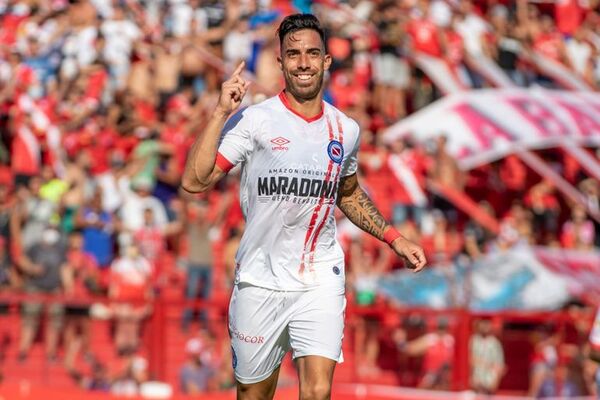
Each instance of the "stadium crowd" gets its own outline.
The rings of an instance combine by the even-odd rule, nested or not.
[[[43,308],[42,301],[23,303],[18,358],[25,363],[46,309],[48,323],[44,341],[48,360],[62,359],[68,371],[91,388],[125,391],[147,378],[147,361],[138,355],[142,323],[152,312],[150,301],[176,287],[183,299],[209,298],[229,290],[234,272],[234,256],[244,225],[238,197],[238,175],[234,171],[209,195],[193,196],[180,191],[179,185],[188,150],[217,101],[223,76],[240,60],[246,60],[253,83],[247,103],[257,102],[281,90],[275,29],[282,15],[292,12],[314,12],[321,18],[328,34],[328,49],[334,60],[328,79],[327,99],[359,122],[362,130],[361,179],[374,201],[404,235],[423,244],[429,260],[436,265],[451,263],[461,253],[475,260],[490,247],[510,247],[521,242],[589,251],[600,244],[600,227],[581,207],[570,203],[548,182],[540,179],[514,156],[465,173],[446,151],[444,136],[429,144],[402,138],[390,144],[382,141],[382,132],[396,121],[441,97],[438,88],[409,61],[415,51],[439,57],[461,67],[471,87],[485,87],[485,81],[465,65],[465,58],[482,53],[492,58],[519,86],[554,84],[519,59],[519,52],[531,47],[558,61],[595,88],[600,82],[600,10],[595,0],[582,5],[576,0],[539,4],[524,1],[364,0],[337,2],[226,0],[0,0],[0,293],[56,294],[61,299]],[[376,282],[384,272],[403,267],[384,246],[358,231],[339,214],[339,237],[346,245],[348,260],[348,286],[356,305],[376,303]],[[93,362],[89,341],[90,315],[115,319],[114,345],[125,366],[115,373],[96,363],[92,377],[80,377],[75,362],[80,353]],[[183,389],[188,392],[226,386],[231,376],[215,367],[204,349],[212,339],[203,332],[204,338],[192,338],[186,347],[191,359],[182,371]],[[502,224],[497,236],[469,219],[443,197],[428,192],[427,181],[438,182],[470,195]],[[600,210],[600,185],[559,150],[542,154],[586,195],[591,209]],[[181,330],[211,329],[206,313],[188,308],[181,315]],[[425,346],[407,341],[401,329],[393,335],[398,346],[410,354],[423,354]],[[368,338],[366,370],[375,369],[379,346]],[[92,305],[84,299],[108,298],[108,306]]]

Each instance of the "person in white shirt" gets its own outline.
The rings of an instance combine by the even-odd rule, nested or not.
[[[278,62],[285,79],[285,90],[276,96],[242,110],[228,118],[241,104],[250,84],[242,77],[243,61],[229,79],[223,83],[219,102],[202,135],[197,138],[190,151],[182,180],[182,189],[194,193],[207,191],[235,165],[241,164],[240,202],[247,223],[236,257],[235,285],[229,307],[229,325],[238,399],[269,399],[274,396],[281,359],[291,349],[298,368],[301,399],[329,399],[335,364],[342,361],[341,346],[345,305],[344,288],[344,254],[336,238],[334,211],[335,204],[355,224],[378,239],[386,241],[396,253],[407,260],[409,268],[419,271],[427,264],[421,247],[405,239],[386,222],[359,184],[357,178],[357,152],[359,145],[359,128],[357,123],[323,100],[323,78],[331,63],[331,56],[326,53],[324,35],[317,18],[309,14],[295,14],[285,18],[278,29],[281,53]]]

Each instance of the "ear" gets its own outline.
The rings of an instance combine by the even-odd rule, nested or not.
[[[283,66],[282,59],[279,55],[277,58],[277,62],[279,67],[282,72],[283,70]]]
[[[325,54],[324,59],[324,69],[325,71],[329,70],[330,67],[332,63],[332,58],[330,54]]]

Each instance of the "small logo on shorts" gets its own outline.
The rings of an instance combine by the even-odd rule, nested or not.
[[[334,266],[332,269],[334,274],[336,275],[340,275],[341,271],[339,267],[338,266]]]
[[[335,140],[332,140],[329,144],[327,150],[329,156],[332,161],[336,163],[341,164],[344,154],[344,149],[342,145],[339,141]]]
[[[233,347],[233,346],[231,347],[232,353],[232,368],[235,369],[236,369],[238,360],[237,361],[237,356]]]

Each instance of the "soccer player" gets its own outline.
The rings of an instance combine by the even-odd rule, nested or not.
[[[202,135],[197,138],[191,149],[182,181],[183,190],[194,193],[207,191],[235,165],[241,164],[240,203],[246,219],[246,227],[236,257],[235,284],[229,307],[229,325],[238,399],[270,399],[274,396],[281,360],[290,349],[298,369],[301,399],[329,399],[335,363],[343,361],[341,349],[345,308],[344,285],[344,254],[337,240],[333,207],[337,205],[352,222],[365,231],[385,242],[417,272],[427,264],[421,247],[405,239],[387,223],[358,183],[356,171],[359,130],[357,123],[323,100],[323,75],[332,63],[326,51],[323,31],[317,18],[306,13],[285,17],[278,30],[281,52],[278,62],[285,79],[285,88],[279,95],[230,115],[240,106],[250,84],[242,75],[244,64],[240,64],[229,79],[223,83],[218,104]]]

